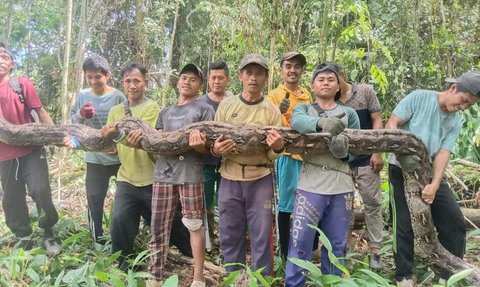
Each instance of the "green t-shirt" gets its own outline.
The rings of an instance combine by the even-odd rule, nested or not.
[[[138,187],[145,186],[153,184],[154,157],[149,153],[143,150],[130,147],[124,144],[117,144],[118,154],[121,164],[117,177],[117,181],[124,181]],[[134,106],[130,106],[132,116],[140,119],[148,123],[153,127],[155,126],[160,109],[157,103],[152,100],[148,99],[144,102]],[[124,104],[120,104],[112,108],[108,116],[107,124],[118,121],[126,117]]]

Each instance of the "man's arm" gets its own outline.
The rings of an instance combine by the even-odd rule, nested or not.
[[[387,129],[398,129],[404,125],[407,122],[402,119],[394,114],[392,114],[390,118],[385,127]]]
[[[446,149],[440,149],[437,153],[433,162],[432,167],[433,167],[432,174],[432,178],[431,183],[425,186],[422,192],[422,198],[427,204],[431,204],[435,198],[436,193],[443,178],[445,173],[446,167],[447,167],[450,154],[450,151]]]
[[[49,124],[53,125],[54,123],[52,119],[45,109],[42,107],[38,108],[36,108],[35,111],[37,112],[39,119],[40,122],[45,124]]]
[[[383,163],[382,153],[373,153],[370,161],[370,165],[372,169],[375,173],[379,173],[382,169],[384,164]],[[383,129],[382,115],[381,111],[377,111],[379,112],[374,112],[370,114],[372,119],[373,129]]]

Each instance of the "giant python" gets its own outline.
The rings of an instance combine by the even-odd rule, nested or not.
[[[349,140],[349,152],[356,154],[367,154],[379,152],[391,152],[397,154],[415,154],[421,158],[420,165],[416,170],[410,173],[404,173],[405,183],[405,193],[411,217],[412,225],[415,236],[415,253],[420,254],[431,254],[431,262],[440,268],[445,268],[454,273],[470,268],[474,271],[465,280],[474,286],[480,286],[480,268],[473,265],[451,254],[439,243],[434,227],[429,206],[423,202],[420,195],[423,188],[429,182],[431,175],[431,165],[426,148],[422,141],[413,134],[400,130],[356,130],[346,129],[343,133]],[[280,133],[286,145],[286,151],[294,153],[318,153],[325,152],[332,137],[329,133],[300,134],[288,128],[261,126],[234,126],[226,123],[210,121],[192,124],[174,132],[159,132],[140,120],[132,117],[118,122],[119,128],[127,133],[133,130],[141,129],[145,132],[141,144],[144,150],[154,153],[160,153],[179,154],[189,149],[188,140],[190,131],[197,128],[206,135],[207,145],[212,146],[216,138],[222,134],[226,138],[233,139],[236,143],[235,153],[248,153],[267,149],[266,138],[268,130],[275,129]],[[84,150],[97,151],[110,150],[114,145],[112,139],[100,137],[100,131],[81,124],[51,125],[36,123],[21,125],[14,125],[0,118],[0,141],[13,145],[23,146],[62,145],[65,133],[76,136]]]

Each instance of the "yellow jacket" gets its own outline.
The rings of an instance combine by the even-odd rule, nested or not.
[[[299,86],[299,90],[303,93],[297,94],[290,90],[282,83],[275,89],[271,90],[268,94],[267,98],[274,104],[278,107],[282,101],[285,97],[287,92],[291,95],[289,96],[290,102],[290,106],[286,113],[282,114],[282,127],[290,127],[290,122],[292,113],[294,108],[299,104],[308,104],[312,103],[311,95],[309,91],[303,87]],[[290,156],[294,159],[298,160],[302,160],[301,156],[296,154],[290,154],[284,153]]]

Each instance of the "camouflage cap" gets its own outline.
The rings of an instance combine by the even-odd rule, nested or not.
[[[292,51],[284,54],[280,62],[280,65],[282,65],[285,60],[289,60],[295,58],[299,59],[302,66],[305,66],[307,62],[306,59],[306,57],[302,54],[296,51]]]
[[[182,69],[179,74],[179,76],[187,72],[191,72],[198,76],[200,78],[202,83],[204,82],[204,76],[202,70],[196,65],[192,63],[187,63]]]
[[[243,57],[240,63],[239,70],[240,70],[244,69],[247,65],[254,64],[260,65],[262,67],[268,71],[269,70],[267,61],[266,61],[264,57],[259,54],[253,53],[251,54],[249,54]]]

